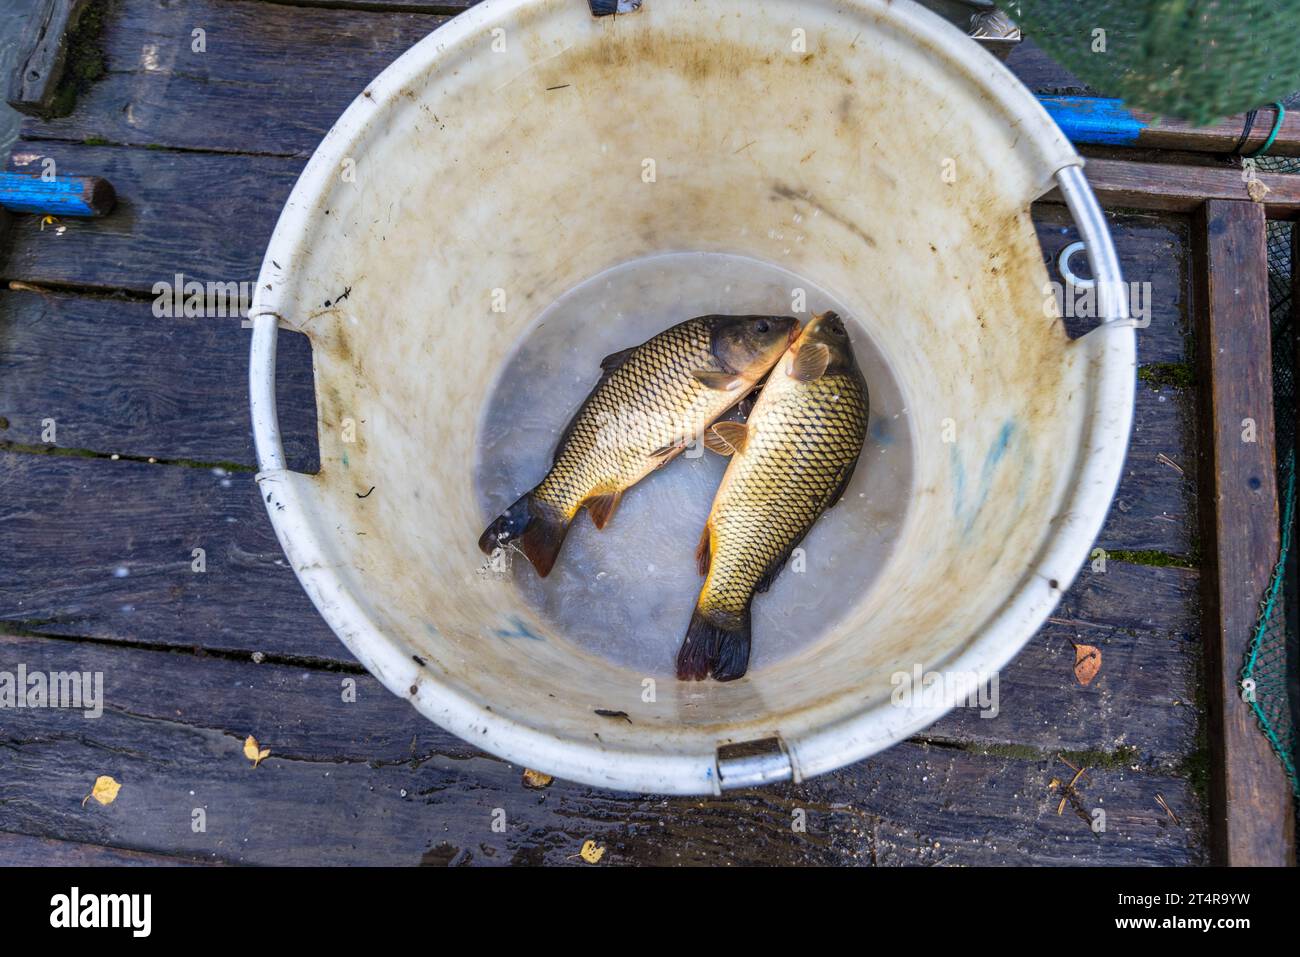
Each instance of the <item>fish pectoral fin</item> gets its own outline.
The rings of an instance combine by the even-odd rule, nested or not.
[[[708,388],[717,391],[733,392],[741,388],[745,381],[741,376],[725,372],[697,369],[692,371],[692,375],[699,381]]]
[[[706,431],[704,437],[705,447],[718,454],[725,456],[742,453],[747,445],[748,433],[748,426],[742,423],[726,421],[715,424]]]
[[[706,522],[697,546],[695,554],[697,569],[700,575],[707,576],[711,562],[711,526]]]
[[[621,490],[595,496],[586,500],[585,504],[589,512],[593,523],[598,530],[603,528],[607,525],[618,505],[623,494]]]
[[[631,347],[608,355],[601,360],[600,367],[604,372],[609,373],[621,367],[638,347]]]
[[[830,350],[824,343],[811,343],[800,347],[791,362],[788,371],[790,376],[800,381],[807,382],[819,378],[825,373],[830,361]]]

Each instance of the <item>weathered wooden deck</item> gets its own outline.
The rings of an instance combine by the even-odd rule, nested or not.
[[[120,205],[108,219],[47,224],[17,216],[0,258],[0,481],[0,671],[103,671],[106,705],[99,720],[56,709],[0,710],[0,863],[143,862],[492,864],[572,862],[587,838],[609,848],[601,865],[707,863],[1204,863],[1206,851],[1196,523],[1196,452],[1189,344],[1190,228],[1187,214],[1114,212],[1109,218],[1127,280],[1152,283],[1154,316],[1138,338],[1141,376],[1133,441],[1122,485],[1098,545],[1109,552],[1104,573],[1085,568],[1051,620],[1001,676],[1001,712],[993,721],[960,709],[905,744],[815,781],[698,800],[610,793],[561,781],[530,791],[513,767],[438,730],[368,676],[326,627],[288,569],[256,493],[246,391],[249,333],[236,318],[157,319],[150,310],[155,282],[253,280],[280,207],[315,144],[370,77],[444,20],[449,3],[333,1],[304,5],[248,0],[111,0],[102,41],[108,71],[62,120],[27,120],[9,166],[21,170],[52,156],[61,173],[103,175],[116,185]],[[291,468],[312,469],[315,444],[310,355],[304,340],[282,333],[278,395]],[[1096,834],[1051,784],[1074,776],[1065,761],[1090,769],[1077,785],[1081,807],[1106,809],[1107,830]],[[1075,238],[1062,206],[1035,209],[1046,256]],[[1029,49],[1010,61],[1032,87],[1057,92],[1061,74]],[[1074,641],[1101,648],[1104,667],[1088,688],[1074,680]],[[123,783],[114,804],[82,803],[100,773]],[[250,733],[272,752],[255,771],[241,753]],[[356,679],[357,703],[341,702],[342,680]],[[206,550],[207,572],[192,571],[192,549]],[[806,834],[790,827],[796,807],[807,811]],[[205,30],[206,53],[191,52],[194,29]],[[206,809],[206,831],[192,829],[193,809]],[[508,816],[504,834],[491,828],[495,808]],[[56,443],[42,439],[48,419],[57,423]]]

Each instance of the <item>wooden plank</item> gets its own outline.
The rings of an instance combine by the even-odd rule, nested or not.
[[[32,115],[48,115],[56,109],[56,101],[67,96],[68,65],[73,34],[91,7],[90,0],[42,0],[41,6],[30,15],[24,35],[19,42],[19,52],[7,88],[6,100],[13,109]],[[98,16],[98,10],[92,10],[93,15]]]
[[[306,157],[365,85],[405,51],[448,20],[445,16],[275,4],[248,0],[190,0],[180,5],[164,0],[119,0],[101,35],[107,74],[82,94],[67,117],[25,123],[23,136],[81,141],[94,138],[116,144]],[[195,116],[231,118],[217,122],[195,122]],[[284,82],[286,63],[292,64],[293,82]]]
[[[1087,161],[1084,173],[1102,205],[1111,207],[1193,213],[1207,200],[1253,201],[1241,170],[1185,165],[1128,162],[1120,160],[1093,158]],[[1269,219],[1293,219],[1300,215],[1300,174],[1256,173],[1255,178],[1266,191],[1258,204],[1265,208]],[[1061,203],[1059,191],[1054,190],[1044,199]]]
[[[1269,144],[1269,156],[1300,156],[1300,116],[1267,106],[1257,110],[1253,119],[1246,113],[1229,116],[1203,126],[1130,108],[1112,97],[1040,96],[1039,100],[1074,145],[1111,146],[1150,152],[1164,162],[1182,162],[1164,157],[1162,151],[1177,151],[1181,154],[1198,152],[1212,154],[1234,165],[1239,161],[1228,157],[1247,156]]]
[[[148,853],[90,844],[4,832],[0,832],[0,867],[54,867],[191,866],[198,862],[166,854]]]
[[[1196,500],[1196,458],[1194,438],[1195,404],[1191,390],[1162,386],[1154,388],[1139,383],[1135,398],[1134,422],[1122,477],[1097,545],[1109,550],[1133,552],[1156,552],[1185,559],[1192,555]]]
[[[37,217],[15,217],[8,249],[0,249],[0,277],[42,285],[67,285],[86,289],[125,290],[151,297],[156,283],[172,283],[176,274],[204,283],[255,282],[270,234],[304,161],[269,157],[236,156],[47,143],[17,143],[11,161],[11,169],[38,168],[43,157],[55,158],[59,172],[69,175],[102,175],[116,185],[119,207],[103,220],[65,220],[66,230],[43,229]]]
[[[1214,861],[1226,865],[1287,865],[1294,861],[1294,819],[1288,781],[1242,697],[1238,681],[1263,596],[1279,551],[1278,506],[1275,475],[1269,306],[1264,210],[1256,204],[1210,200],[1196,216],[1197,331],[1202,401],[1202,540],[1206,558],[1204,573],[1204,633],[1209,735],[1213,767],[1210,792],[1211,846]]]
[[[54,293],[0,291],[0,411],[0,443],[27,449],[44,448],[49,421],[53,420],[57,447],[106,455],[255,468],[246,388],[248,333],[237,318],[157,319],[148,303]],[[1185,389],[1140,387],[1133,436],[1124,477],[1101,543],[1109,548],[1190,554],[1194,486],[1189,475],[1193,446],[1189,444],[1192,409]],[[311,355],[305,337],[286,332],[277,351],[278,409],[290,468],[310,472],[318,467]],[[1165,334],[1152,325],[1153,342]]]
[[[27,291],[0,292],[0,414],[7,421],[0,442],[30,447],[45,446],[51,420],[57,447],[134,457],[256,467],[247,394],[249,331],[238,316],[223,318],[156,318],[149,302]],[[283,332],[277,350],[277,388],[280,420],[290,468],[313,473],[318,467],[312,366],[309,343],[301,334]]]
[[[0,619],[25,632],[112,641],[308,660],[321,664],[354,662],[306,598],[284,559],[249,472],[218,474],[206,469],[9,453],[0,462]],[[971,716],[953,722],[946,738],[988,744],[1020,743],[1045,748],[1107,740],[1109,748],[1121,745],[1122,722],[1098,715],[1138,715],[1145,730],[1132,732],[1147,761],[1169,764],[1185,751],[1195,716],[1180,707],[1193,695],[1186,667],[1178,663],[1191,653],[1182,637],[1196,630],[1195,610],[1186,599],[1196,573],[1182,569],[1146,568],[1111,559],[1103,572],[1086,568],[1064,604],[1057,627],[1038,637],[1004,675],[1015,702],[994,721]],[[1114,648],[1115,671],[1085,691],[1074,686],[1069,640]],[[191,549],[205,548],[206,573],[193,572]]]
[[[0,452],[0,620],[25,631],[171,646],[349,662],[351,657],[312,607],[284,559],[250,473],[92,458]],[[204,548],[205,572],[194,571],[194,548]]]
[[[30,671],[80,670],[103,673],[105,709],[99,719],[56,708],[0,711],[0,830],[218,861],[258,864],[576,864],[581,843],[591,838],[608,850],[601,866],[705,864],[1042,863],[1187,864],[1201,861],[1194,836],[1202,821],[1195,793],[1182,778],[1125,766],[1097,767],[1081,790],[1086,810],[1105,808],[1107,831],[1097,834],[1070,810],[1058,816],[1059,791],[1048,784],[1070,772],[1049,753],[1024,758],[913,742],[807,783],[736,792],[716,800],[621,794],[559,781],[538,792],[522,786],[521,771],[442,732],[364,674],[356,677],[356,701],[343,701],[342,675],[324,671],[65,642],[0,637],[0,662],[23,662]],[[110,774],[123,785],[113,805],[80,804],[98,774]],[[242,741],[250,733],[272,754],[255,770],[242,755]],[[1158,792],[1182,822],[1176,825],[1155,802]],[[205,831],[191,825],[196,807],[205,811]],[[806,832],[791,827],[800,810],[806,819]],[[494,815],[505,822],[504,833],[492,830]]]
[[[151,296],[155,282],[170,282],[176,272],[200,281],[254,281],[276,217],[299,173],[303,161],[266,157],[237,157],[158,150],[150,151],[73,144],[21,142],[15,146],[11,167],[20,170],[38,168],[46,157],[54,159],[60,171],[70,174],[100,171],[116,185],[122,207],[101,223],[68,222],[64,234],[42,231],[36,218],[16,219],[10,254],[0,248],[0,276],[37,284],[127,290]],[[1152,325],[1140,334],[1141,362],[1184,361],[1183,329],[1176,327],[1186,311],[1186,222],[1176,215],[1111,215],[1112,232],[1128,280],[1151,283]],[[1064,209],[1041,202],[1032,209],[1053,277],[1057,252],[1078,237]],[[191,198],[178,204],[177,195]]]
[[[1199,663],[1199,574],[1194,570],[1175,567],[1147,567],[1110,560],[1094,568],[1088,564],[1045,626],[998,676],[998,708],[958,707],[920,735],[924,740],[998,748],[1078,751],[1105,754],[1108,758],[1176,774],[1189,765],[1197,751]],[[1073,672],[1076,643],[1100,649],[1103,669],[1086,688],[1078,684]]]

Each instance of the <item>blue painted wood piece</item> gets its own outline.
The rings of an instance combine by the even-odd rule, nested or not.
[[[0,206],[14,212],[45,214],[64,217],[96,217],[105,215],[113,208],[116,198],[114,189],[105,179],[95,177],[57,176],[48,179],[36,174],[0,172]]]
[[[1150,120],[1130,110],[1119,99],[1073,96],[1039,96],[1040,102],[1065,134],[1072,142],[1080,144],[1117,145],[1131,146],[1137,144],[1141,133],[1149,126]]]

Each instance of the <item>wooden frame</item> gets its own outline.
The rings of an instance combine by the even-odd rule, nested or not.
[[[1201,487],[1201,528],[1205,561],[1202,575],[1208,731],[1212,763],[1210,787],[1211,861],[1226,865],[1288,865],[1294,862],[1294,819],[1289,782],[1242,693],[1239,676],[1258,620],[1260,598],[1269,585],[1280,547],[1275,452],[1265,207],[1249,202],[1210,199],[1194,213],[1195,329],[1200,377]]]
[[[1201,517],[1204,610],[1203,625],[1207,726],[1211,756],[1209,794],[1211,862],[1230,866],[1286,866],[1295,864],[1295,818],[1289,779],[1241,693],[1240,674],[1279,551],[1279,508],[1276,475],[1266,224],[1269,219],[1294,220],[1300,213],[1300,175],[1254,173],[1256,199],[1249,179],[1238,170],[1090,158],[1086,167],[1090,183],[1103,205],[1191,213],[1193,230],[1194,320],[1199,386]]]

